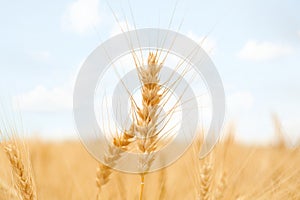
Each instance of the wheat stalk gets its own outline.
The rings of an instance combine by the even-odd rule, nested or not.
[[[160,184],[158,189],[159,193],[158,196],[159,198],[157,199],[166,199],[166,193],[167,189],[166,184],[167,176],[166,171],[165,169],[161,169],[160,171],[159,178],[159,182]]]
[[[4,150],[9,160],[10,164],[12,168],[15,186],[16,190],[17,190],[19,195],[22,200],[36,200],[36,193],[35,188],[33,182],[33,180],[29,171],[29,169],[26,170],[24,162],[22,158],[20,150],[19,150],[15,141],[10,141],[12,142],[5,143],[4,146]]]

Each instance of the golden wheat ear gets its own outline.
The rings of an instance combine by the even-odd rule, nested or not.
[[[109,178],[111,174],[112,173],[110,168],[100,163],[99,164],[97,168],[96,181],[97,189],[98,187],[97,199],[100,199],[100,195],[102,190],[102,187],[108,183],[109,179]]]
[[[200,195],[199,193],[200,199],[207,200],[211,199],[212,197],[213,171],[212,155],[210,154],[209,156],[205,158],[203,165],[201,166],[200,173],[201,180],[200,181]]]
[[[138,117],[135,124],[137,133],[140,139],[138,141],[138,148],[142,154],[139,160],[139,166],[141,166],[141,170],[140,177],[141,181],[140,186],[140,195],[139,200],[143,199],[145,182],[145,175],[149,170],[154,159],[154,153],[157,148],[157,144],[159,139],[157,128],[158,123],[158,116],[159,112],[158,110],[162,97],[160,93],[161,89],[159,82],[159,74],[161,69],[163,65],[158,63],[158,59],[157,54],[150,52],[148,58],[148,62],[147,67],[141,67],[141,70],[139,72],[139,76],[141,77],[142,89],[142,107],[137,110]]]
[[[114,167],[115,166],[122,155],[128,148],[130,144],[134,141],[133,130],[133,125],[129,130],[125,130],[120,136],[118,133],[118,136],[113,138],[113,140],[110,145],[109,143],[108,145],[108,149],[104,156],[104,164],[100,163],[99,164],[97,168],[96,179],[96,185],[98,189],[97,198],[99,199],[101,194],[102,188],[110,181],[110,177],[112,173],[112,167]]]
[[[19,198],[23,200],[36,200],[37,198],[36,191],[33,180],[32,175],[31,168],[26,164],[25,163],[23,158],[22,153],[18,145],[17,141],[13,140],[12,140],[2,144],[4,148],[4,150],[10,163],[13,174],[13,179],[15,188],[18,193]],[[27,159],[27,163],[29,162]]]

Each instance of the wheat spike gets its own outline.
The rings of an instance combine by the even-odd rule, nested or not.
[[[111,171],[110,167],[107,166],[100,163],[99,164],[97,170],[97,174],[96,183],[99,190],[100,192],[102,188],[109,180],[109,177],[111,173]]]
[[[114,146],[115,146],[123,150],[124,151],[126,151],[127,150],[129,145],[134,141],[134,137],[135,133],[133,132],[135,132],[134,127],[135,127],[134,124],[132,124],[129,130],[125,130],[121,135],[117,135],[117,136],[113,138],[113,142]]]
[[[138,138],[138,147],[142,154],[139,159],[139,164],[141,172],[140,177],[141,177],[140,192],[140,199],[143,199],[145,175],[150,168],[151,164],[154,160],[155,151],[157,147],[158,137],[157,129],[158,113],[158,108],[160,101],[161,103],[162,96],[160,93],[161,87],[159,84],[159,73],[163,65],[158,63],[157,54],[149,52],[147,67],[142,66],[139,72],[141,78],[142,86],[142,107],[137,109],[138,118],[136,124],[136,130]]]
[[[104,156],[104,162],[106,163],[102,164],[100,163],[97,168],[96,179],[96,185],[98,189],[97,198],[99,198],[102,188],[105,185],[109,182],[110,176],[112,174],[112,170],[111,168],[115,166],[117,161],[121,157],[122,153],[128,149],[128,147],[134,140],[133,131],[134,133],[134,127],[133,124],[129,130],[125,130],[124,133],[113,138],[113,145],[109,144],[108,145],[108,149],[105,155]]]
[[[224,193],[226,189],[227,183],[227,176],[226,172],[223,172],[221,176],[220,180],[217,184],[215,198],[216,200],[220,200],[224,198]]]
[[[97,195],[99,200],[99,197],[103,186],[107,184],[109,181],[110,176],[112,172],[111,166],[112,167],[114,167],[116,165],[116,161],[120,158],[123,151],[122,149],[114,147],[115,146],[109,145],[108,147],[108,151],[105,155],[105,156],[104,160],[105,164],[99,163],[98,168],[97,166],[96,183],[98,189],[98,193]]]
[[[36,200],[36,192],[34,187],[33,180],[29,171],[28,172],[29,169],[26,171],[24,163],[20,152],[16,144],[16,142],[9,142],[4,145],[4,149],[7,156],[11,165],[14,177],[15,187],[18,192],[19,195],[22,200]]]
[[[142,165],[142,171],[147,171],[150,167],[150,163],[153,161],[151,153],[155,151],[157,147],[156,147],[158,135],[157,131],[158,111],[158,107],[162,97],[160,93],[161,87],[159,84],[159,73],[162,67],[162,64],[158,64],[157,55],[149,52],[148,63],[147,67],[142,67],[140,71],[141,78],[143,86],[142,87],[142,108],[138,108],[138,117],[136,127],[137,132],[139,137],[138,146],[139,150],[146,155],[142,160],[146,161]]]
[[[200,179],[201,177],[200,184],[200,193],[199,195],[201,200],[207,200],[211,199],[211,195],[212,179],[212,174],[213,166],[211,162],[211,160],[210,156],[211,156],[210,154],[208,158],[205,159],[203,166],[202,165],[200,172],[201,170]]]

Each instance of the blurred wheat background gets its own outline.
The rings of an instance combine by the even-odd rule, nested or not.
[[[199,143],[195,142],[188,152],[174,164],[162,170],[146,175],[144,199],[152,200],[159,199],[232,199],[239,200],[246,199],[300,199],[299,187],[300,173],[299,169],[300,159],[300,147],[289,148],[282,139],[278,143],[268,146],[257,146],[241,145],[234,140],[234,132],[231,128],[225,138],[220,142],[209,156],[202,160],[197,159]],[[108,181],[102,185],[101,191],[97,185],[97,170],[99,163],[89,155],[80,142],[73,141],[57,142],[46,142],[35,140],[37,141],[25,141],[27,148],[17,142],[16,148],[20,156],[15,159],[24,159],[18,161],[24,163],[24,170],[23,183],[29,184],[23,188],[16,185],[21,177],[12,178],[17,175],[14,170],[14,163],[10,163],[4,151],[11,142],[1,144],[0,163],[0,196],[0,200],[17,199],[29,200],[34,199],[56,200],[67,199],[73,200],[86,199],[126,199],[130,200],[139,198],[139,188],[140,180],[139,175],[129,174],[113,171]],[[32,186],[34,195],[29,197],[23,194]],[[29,182],[29,177],[33,177],[33,182]]]

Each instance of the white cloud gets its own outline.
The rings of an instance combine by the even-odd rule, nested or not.
[[[84,61],[81,61],[72,73],[65,83],[51,88],[48,88],[42,85],[37,86],[31,90],[18,95],[13,97],[13,105],[15,109],[23,111],[36,112],[49,112],[66,111],[70,111],[73,106],[73,89],[78,74]]]
[[[37,61],[47,61],[51,58],[51,54],[47,51],[37,51],[35,52],[30,52],[29,55],[31,58]]]
[[[300,37],[300,30],[297,32],[299,37]]]
[[[99,6],[99,0],[77,0],[68,6],[66,11],[64,15],[63,14],[62,24],[63,28],[68,30],[72,30],[80,34],[83,34],[93,29],[93,26],[98,26],[101,20]]]
[[[250,92],[244,91],[240,91],[242,92],[237,92],[232,94],[227,97],[227,102],[228,110],[229,114],[233,114],[233,115],[237,114],[241,112],[250,110],[252,107],[254,102],[254,98],[252,94]]]
[[[259,61],[264,60],[268,60],[282,56],[290,54],[292,52],[292,48],[286,45],[280,44],[276,44],[269,42],[258,42],[253,40],[249,40],[245,45],[238,54],[239,59],[250,60]]]
[[[42,112],[52,112],[72,109],[72,91],[71,87],[66,86],[64,87],[58,87],[50,89],[48,89],[45,87],[40,85],[38,86],[32,90],[26,93],[24,93],[14,97],[13,101],[15,109],[19,109],[23,111]]]
[[[208,36],[198,36],[194,33],[191,31],[190,30],[187,34],[188,38],[189,37],[201,45],[201,46],[207,53],[211,54],[216,48],[216,41],[212,38]]]

